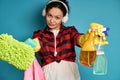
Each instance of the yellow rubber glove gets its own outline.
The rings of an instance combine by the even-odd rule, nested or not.
[[[36,47],[34,49],[35,52],[38,52],[40,49],[41,48],[40,43],[38,39],[39,38],[34,38],[33,40],[37,43]]]
[[[80,36],[78,40],[78,44],[82,47],[84,43],[87,39],[89,35],[88,32],[87,33],[82,35],[83,36]]]

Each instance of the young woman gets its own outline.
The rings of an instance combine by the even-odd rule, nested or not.
[[[68,4],[66,0],[52,0],[48,2],[43,11],[43,16],[45,16],[47,25],[46,26],[44,30],[41,30],[35,31],[33,36],[34,40],[38,43],[38,45],[35,49],[35,51],[39,53],[39,58],[41,61],[41,65],[45,74],[46,78],[46,80],[80,80],[80,77],[78,67],[76,63],[75,62],[75,56],[76,58],[75,49],[75,45],[79,46],[80,47],[82,41],[80,39],[80,37],[83,35],[77,31],[74,26],[67,26],[67,27],[62,24],[66,22],[67,22],[68,18],[69,8]],[[81,42],[79,42],[80,40]]]

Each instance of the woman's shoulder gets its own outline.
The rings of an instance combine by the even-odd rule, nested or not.
[[[44,31],[45,30],[36,30],[35,32],[34,30],[33,37],[34,38],[38,38],[39,36],[39,39],[41,35],[42,37],[42,35]]]

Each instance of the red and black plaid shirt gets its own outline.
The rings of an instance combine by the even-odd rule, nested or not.
[[[74,62],[75,60],[76,55],[75,52],[75,45],[80,46],[77,43],[78,37],[82,35],[83,34],[78,33],[78,32],[75,28],[74,26],[66,27],[62,25],[58,34],[56,37],[56,48],[57,54],[58,55],[54,56],[55,47],[54,44],[55,44],[54,39],[54,34],[51,32],[50,32],[48,27],[47,27],[43,30],[39,30],[34,32],[33,38],[38,38],[40,42],[40,46],[41,46],[40,50],[38,51],[40,55],[39,56],[39,57],[41,61],[42,66],[43,66],[50,63],[54,61],[60,62],[61,60],[65,60]]]

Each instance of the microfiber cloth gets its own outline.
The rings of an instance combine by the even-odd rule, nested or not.
[[[33,48],[29,45],[26,44],[26,43],[18,41],[19,40],[14,39],[12,35],[5,34],[1,34],[0,37],[0,60],[2,60],[8,62],[8,63],[13,65],[14,66],[18,69],[22,70],[26,70],[29,66],[31,66],[34,60],[34,56],[35,54]]]
[[[24,80],[46,80],[45,77],[45,75],[43,71],[36,58],[34,58],[34,60],[31,66],[25,70],[24,75]]]

